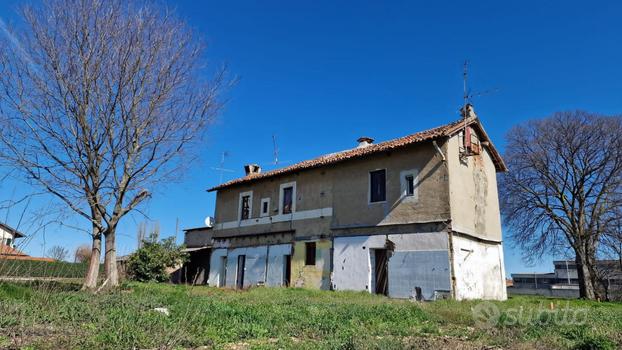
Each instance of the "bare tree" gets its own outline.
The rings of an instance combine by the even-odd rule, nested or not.
[[[618,220],[618,208],[622,203],[622,118],[597,115],[581,111],[556,113],[545,119],[527,122],[512,129],[508,134],[505,158],[509,171],[500,180],[500,194],[503,217],[510,230],[512,240],[521,247],[526,258],[538,258],[545,254],[555,254],[569,247],[574,253],[577,265],[581,296],[590,299],[598,298],[596,263],[600,242],[607,233],[608,227]]]
[[[56,245],[58,246],[54,246],[49,249],[47,255],[51,258],[58,261],[63,261],[67,258],[69,254],[67,249],[61,246]]]
[[[198,142],[220,107],[219,93],[222,88],[224,69],[208,70],[203,55],[204,47],[188,27],[168,10],[141,2],[116,0],[50,0],[39,6],[23,8],[24,25],[2,38],[0,60],[0,159],[20,172],[26,180],[50,193],[78,215],[87,220],[92,238],[92,251],[84,288],[96,288],[103,238],[105,242],[105,265],[106,281],[110,287],[118,284],[116,261],[116,229],[120,220],[150,197],[155,184],[177,179],[196,151]]]
[[[92,255],[92,250],[88,245],[84,244],[77,247],[74,253],[74,262],[79,263],[84,263],[90,261],[91,253]]]

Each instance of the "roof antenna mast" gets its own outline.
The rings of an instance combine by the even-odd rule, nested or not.
[[[288,160],[279,160],[279,150],[276,139],[276,135],[272,133],[273,149],[273,160],[272,165],[277,166],[281,164],[285,164],[291,162]]]
[[[278,147],[276,142],[276,138],[275,134],[272,135],[273,145],[273,150],[274,160],[273,164],[276,165],[278,165]]]
[[[225,158],[229,156],[229,152],[228,151],[224,151],[223,153],[222,151],[221,159],[219,167],[211,167],[212,171],[213,170],[219,171],[220,175],[219,180],[219,184],[223,184],[223,178],[224,172],[234,172],[233,170],[224,168]]]
[[[463,109],[462,113],[465,120],[466,118],[466,109],[468,102],[469,98],[468,87],[467,89],[468,77],[468,60],[464,60],[463,71]]]

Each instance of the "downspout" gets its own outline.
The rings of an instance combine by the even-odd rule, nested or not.
[[[446,158],[441,149],[438,145],[438,144],[435,139],[433,142],[432,142],[437,152],[441,157],[443,162],[447,161],[446,160]]]
[[[456,285],[455,266],[454,261],[455,263],[454,257],[453,234],[453,229],[452,231],[450,227],[448,230],[448,241],[450,270],[451,288],[451,295],[454,300],[456,299]]]
[[[451,295],[454,300],[456,299],[456,288],[455,263],[454,250],[453,235],[453,231],[451,227],[451,190],[449,185],[450,181],[450,173],[449,168],[447,164],[447,158],[438,144],[436,140],[433,140],[433,145],[440,156],[444,164],[447,171],[447,183],[449,215],[450,218],[448,222],[447,232],[448,236],[448,252],[450,271]],[[449,139],[448,137],[446,144],[449,145]]]
[[[269,265],[270,251],[270,246],[269,244],[267,245],[266,258],[265,270],[264,281],[264,285],[267,286],[268,286],[267,280],[268,274]]]

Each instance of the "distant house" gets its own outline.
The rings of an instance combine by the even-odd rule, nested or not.
[[[11,260],[21,260],[42,261],[46,261],[51,262],[55,259],[46,258],[32,257],[24,253],[16,248],[16,240],[25,236],[24,234],[3,223],[0,223],[0,259]]]
[[[512,274],[513,285],[508,287],[508,294],[537,295],[566,298],[579,298],[579,284],[577,267],[575,262],[570,260],[561,260],[559,261],[554,261],[554,272],[544,273],[516,273]],[[619,261],[611,260],[599,260],[597,263],[597,269],[599,273],[599,278],[606,294],[619,297],[622,293],[622,269]]]
[[[211,230],[196,231],[207,242],[198,246],[210,249],[208,285],[242,288],[258,285],[365,291],[400,298],[431,300],[442,298],[469,299],[506,299],[501,229],[496,174],[506,170],[505,164],[469,104],[463,119],[425,131],[379,143],[368,137],[358,138],[356,147],[266,172],[254,163],[244,167],[247,175],[209,189],[216,193],[215,223]],[[187,231],[186,242],[196,239],[193,231]]]
[[[18,238],[24,237],[25,235],[5,224],[0,222],[0,245],[4,245],[10,247],[15,247],[15,240]]]

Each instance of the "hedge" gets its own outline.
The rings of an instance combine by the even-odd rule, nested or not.
[[[45,277],[68,278],[83,278],[86,274],[88,263],[73,263],[56,261],[52,262],[44,261],[20,260],[0,260],[0,277]],[[103,271],[103,266],[100,265],[100,271]]]

